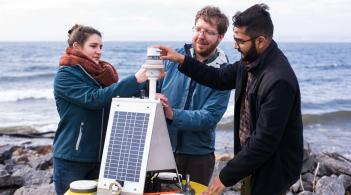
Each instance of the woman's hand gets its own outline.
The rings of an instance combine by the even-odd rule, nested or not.
[[[138,84],[139,82],[139,84],[144,82],[148,80],[148,77],[146,73],[147,72],[145,68],[140,68],[136,74],[135,75],[137,82]],[[162,68],[160,71],[160,74],[157,79],[160,79],[164,77],[166,73]]]
[[[145,82],[148,78],[146,75],[146,69],[144,68],[140,68],[136,74],[135,75],[137,82],[138,83],[140,84],[141,83]]]

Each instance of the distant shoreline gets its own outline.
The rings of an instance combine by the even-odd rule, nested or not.
[[[170,41],[164,40],[157,41],[153,40],[150,41],[146,40],[106,40],[103,42],[108,43],[158,43],[162,44],[167,43],[187,43],[190,41],[188,40],[183,40],[185,41],[177,40]],[[302,41],[281,41],[277,40],[278,44],[282,43],[283,44],[293,44],[295,43],[300,44],[351,44],[351,41]],[[52,40],[31,41],[27,40],[21,40],[15,41],[11,40],[11,41],[4,40],[0,40],[0,44],[17,43],[59,43],[66,44],[66,41]],[[233,43],[233,40],[225,40],[220,43]]]

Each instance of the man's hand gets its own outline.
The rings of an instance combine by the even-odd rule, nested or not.
[[[173,118],[173,109],[170,107],[167,97],[160,93],[156,93],[156,97],[158,100],[159,98],[162,104],[164,109],[165,117],[170,120],[174,119]]]
[[[185,56],[176,52],[176,51],[166,46],[162,45],[154,45],[156,46],[151,46],[157,48],[161,50],[160,55],[161,53],[160,59],[165,60],[169,60],[177,62],[180,64],[183,64]]]
[[[223,190],[224,192],[225,187],[220,180],[218,176],[214,178],[214,179],[208,188],[207,191],[203,192],[202,195],[218,195],[222,194]]]

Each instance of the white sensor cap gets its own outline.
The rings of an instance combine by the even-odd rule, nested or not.
[[[156,48],[148,47],[147,50],[147,56],[160,56],[160,49]]]

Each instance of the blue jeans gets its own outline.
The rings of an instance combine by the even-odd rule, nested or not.
[[[98,179],[100,166],[100,163],[88,163],[73,161],[57,158],[53,158],[53,162],[54,168],[53,178],[57,195],[63,195],[69,188],[70,183],[77,180],[94,180]]]

